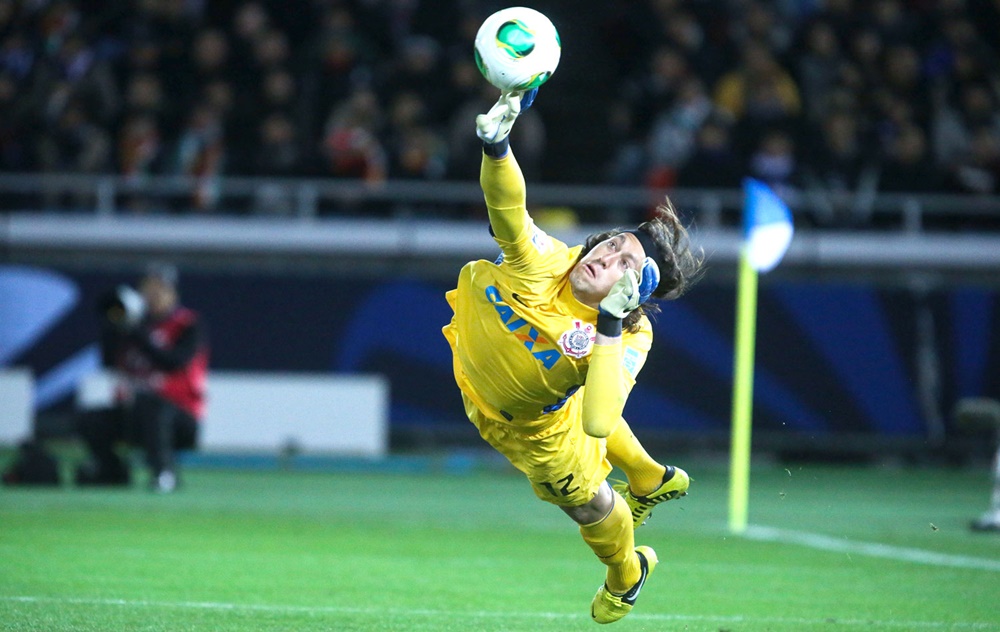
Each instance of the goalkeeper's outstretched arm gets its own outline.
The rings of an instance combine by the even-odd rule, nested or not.
[[[476,117],[477,134],[483,142],[483,155],[480,180],[488,208],[491,226],[495,237],[503,241],[513,241],[517,238],[527,221],[525,180],[509,146],[509,135],[516,118],[531,105],[537,92],[537,88],[524,93],[516,92],[504,93],[488,113]]]

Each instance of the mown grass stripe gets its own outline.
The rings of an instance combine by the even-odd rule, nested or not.
[[[30,596],[0,596],[0,601],[26,603],[149,608],[231,611],[252,611],[276,613],[315,614],[351,614],[358,615],[445,618],[454,621],[462,619],[502,619],[583,620],[588,618],[586,613],[494,611],[473,611],[408,608],[365,608],[342,606],[305,606],[274,604],[250,604],[211,602],[129,600],[125,599]],[[923,629],[996,629],[996,623],[886,620],[827,618],[767,617],[720,615],[663,614],[634,612],[629,615],[630,620],[669,622],[690,622],[805,625],[832,624],[865,629],[875,626],[897,628],[906,630]]]

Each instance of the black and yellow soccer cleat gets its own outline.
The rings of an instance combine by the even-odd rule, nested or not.
[[[644,584],[657,565],[658,559],[654,550],[647,546],[640,546],[635,548],[640,564],[641,575],[638,581],[624,595],[617,595],[608,590],[606,583],[600,587],[592,602],[591,613],[592,618],[595,622],[603,624],[615,622],[626,616],[632,610]]]
[[[626,482],[619,482],[613,485],[614,489],[625,499],[633,517],[634,528],[637,528],[646,522],[654,507],[659,504],[687,494],[690,481],[688,474],[681,468],[667,465],[660,487],[648,495],[640,496],[633,494]]]

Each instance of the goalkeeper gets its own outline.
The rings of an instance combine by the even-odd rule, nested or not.
[[[591,616],[599,623],[610,623],[627,615],[658,559],[652,548],[634,545],[633,530],[644,522],[655,505],[686,493],[690,479],[682,469],[657,462],[644,449],[621,416],[627,397],[652,345],[652,331],[647,315],[656,309],[649,299],[675,299],[685,292],[697,277],[703,260],[691,250],[688,235],[668,200],[657,209],[656,217],[632,230],[613,230],[590,236],[583,246],[569,247],[536,227],[526,210],[525,182],[507,140],[518,114],[531,105],[537,91],[505,93],[488,113],[477,117],[477,133],[483,142],[481,180],[493,235],[503,252],[497,261],[475,260],[462,268],[456,288],[445,295],[455,314],[443,331],[452,348],[455,375],[467,414],[483,438],[527,476],[538,498],[557,505],[579,525],[581,535],[606,568],[606,578],[592,601]],[[611,487],[606,479],[614,464],[626,473],[628,481]]]

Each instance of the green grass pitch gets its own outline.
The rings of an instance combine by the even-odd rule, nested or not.
[[[604,573],[573,525],[558,509],[537,501],[522,478],[505,470],[452,474],[433,467],[420,472],[315,472],[188,468],[181,492],[160,497],[142,490],[0,489],[0,630],[60,631],[181,630],[565,631],[598,629],[588,615],[590,601]],[[986,507],[989,491],[988,473],[949,469],[844,468],[812,465],[754,467],[750,503],[752,530],[743,538],[726,531],[727,472],[723,466],[683,462],[694,478],[690,496],[656,509],[651,521],[637,532],[637,541],[655,547],[661,561],[631,614],[611,629],[751,632],[1000,630],[1000,535],[970,533],[965,525]]]

